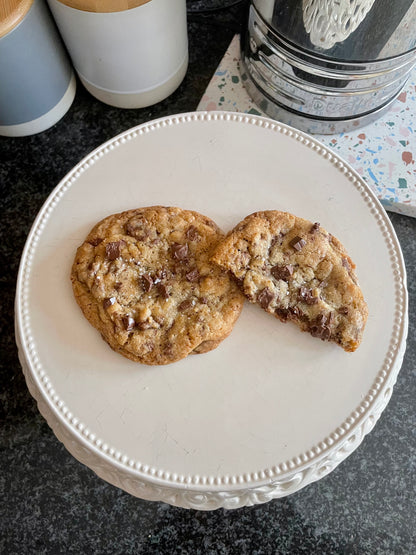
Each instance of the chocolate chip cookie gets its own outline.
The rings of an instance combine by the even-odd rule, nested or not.
[[[215,348],[229,335],[242,309],[244,297],[229,273],[210,261],[214,249],[223,235],[215,223],[201,214],[173,207],[156,206],[127,211],[107,217],[93,228],[82,245],[78,248],[72,269],[71,278],[75,297],[85,316],[113,349],[131,360],[151,365],[167,364],[177,361],[192,353],[203,353]]]
[[[238,279],[242,290],[248,299],[284,322],[291,321],[297,324],[300,328],[323,340],[333,341],[347,351],[354,351],[360,345],[368,313],[366,305],[354,271],[355,266],[341,243],[318,223],[313,223],[285,212],[265,211],[252,214],[239,223],[217,247],[211,261],[228,270]]]

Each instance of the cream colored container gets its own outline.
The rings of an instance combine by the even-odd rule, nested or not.
[[[154,104],[168,97],[180,84],[186,73],[188,62],[188,50],[186,8],[186,0],[48,0],[51,9],[80,79],[89,92],[102,102],[121,108],[140,108]]]

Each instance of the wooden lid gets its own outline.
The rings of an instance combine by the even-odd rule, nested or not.
[[[150,0],[58,0],[59,2],[72,8],[84,11],[99,13],[119,12],[135,8],[149,2]]]
[[[0,38],[7,34],[21,22],[33,3],[33,0],[0,0]]]

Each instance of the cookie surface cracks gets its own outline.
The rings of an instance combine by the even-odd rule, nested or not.
[[[217,248],[212,260],[232,273],[238,280],[242,290],[248,299],[283,321],[293,321],[302,329],[321,339],[335,342],[347,351],[354,351],[361,341],[368,311],[354,270],[355,266],[341,243],[317,223],[313,223],[285,212],[265,211],[252,214],[239,223]]]
[[[85,316],[113,349],[132,360],[148,364],[165,364],[177,361],[192,353],[203,353],[215,348],[230,332],[241,311],[244,298],[227,272],[210,262],[213,249],[223,236],[214,222],[201,214],[176,208],[157,206],[123,212],[107,217],[93,228],[84,242],[77,251],[71,275],[75,297]]]

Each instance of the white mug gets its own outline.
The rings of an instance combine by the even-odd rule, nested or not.
[[[186,11],[186,0],[107,0],[99,2],[92,0],[47,0],[81,81],[88,91],[100,101],[120,108],[140,108],[154,104],[168,97],[180,84],[186,74],[188,63],[188,45]]]

